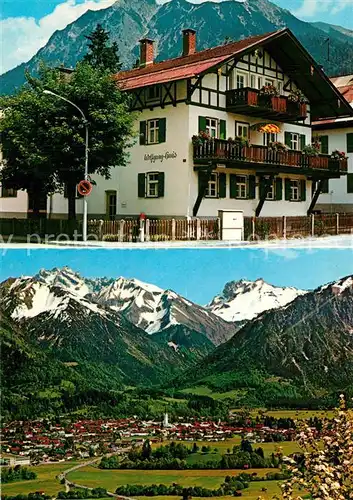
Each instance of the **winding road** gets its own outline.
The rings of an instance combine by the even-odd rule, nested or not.
[[[81,463],[62,472],[57,476],[60,483],[64,478],[65,484],[65,490],[67,493],[70,491],[70,487],[75,487],[85,489],[91,491],[93,488],[85,486],[80,484],[74,483],[68,480],[67,475],[68,474],[81,468],[92,465],[100,461],[103,457],[98,457],[85,462]],[[107,492],[107,496],[121,499],[122,500],[134,500],[133,498],[129,497],[122,496],[112,492]],[[106,455],[108,457],[122,453],[128,451],[126,447],[125,449],[120,449],[113,453]]]

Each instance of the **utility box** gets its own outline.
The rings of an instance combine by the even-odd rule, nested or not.
[[[220,228],[221,240],[230,241],[244,241],[244,216],[243,211],[239,210],[230,210],[219,210]]]

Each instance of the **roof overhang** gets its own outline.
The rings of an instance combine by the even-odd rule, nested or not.
[[[332,119],[340,117],[353,117],[353,109],[349,103],[331,81],[326,74],[292,33],[289,29],[284,29],[271,34],[266,38],[255,43],[243,50],[234,53],[226,58],[216,67],[211,68],[213,71],[235,57],[239,58],[248,53],[250,53],[256,48],[262,46],[270,53],[282,69],[289,77],[302,91],[310,101],[311,115],[312,120],[328,119]],[[209,68],[206,72],[210,72]]]

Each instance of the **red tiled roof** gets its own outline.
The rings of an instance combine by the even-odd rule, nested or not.
[[[271,38],[284,30],[281,30],[273,32],[250,37],[240,41],[197,52],[188,56],[184,56],[152,64],[146,67],[121,72],[115,75],[115,79],[119,82],[124,89],[130,90],[155,84],[195,77],[210,68],[226,60],[231,56]]]

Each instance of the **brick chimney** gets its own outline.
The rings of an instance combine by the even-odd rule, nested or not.
[[[182,31],[183,35],[183,56],[187,56],[195,53],[196,51],[196,31],[192,29],[185,29]]]
[[[154,60],[154,41],[150,39],[146,38],[140,40],[140,67],[144,67],[148,65],[153,64]]]

